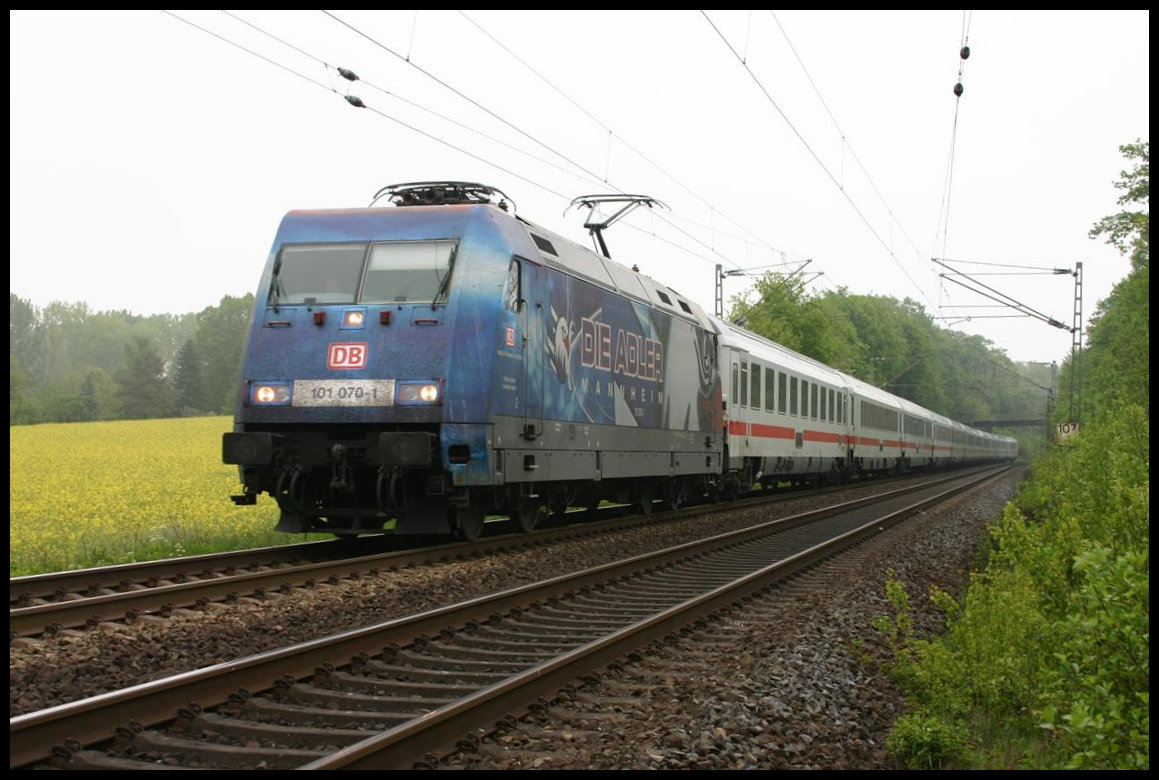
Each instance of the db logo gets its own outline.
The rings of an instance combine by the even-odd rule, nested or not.
[[[360,369],[366,366],[367,343],[333,343],[329,345],[327,364],[327,369]]]
[[[509,326],[505,328],[505,346],[510,347],[515,347],[515,328]]]

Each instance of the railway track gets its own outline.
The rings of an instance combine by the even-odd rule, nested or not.
[[[788,518],[389,622],[11,719],[10,766],[14,768],[45,763],[68,768],[139,768],[169,765],[232,768],[410,768],[436,746],[445,751],[540,697],[551,697],[567,682],[683,625],[702,618],[881,531],[884,526],[998,472],[985,472],[983,476],[952,477],[951,484],[888,494]]]
[[[451,543],[431,538],[378,536],[349,540],[334,540],[39,575],[10,579],[10,638],[33,637],[48,633],[95,626],[103,622],[131,620],[144,616],[165,618],[180,610],[204,609],[207,605],[291,590],[324,582],[335,584],[344,579],[432,563],[453,558],[483,555],[533,544],[546,544],[583,535],[615,532],[645,524],[696,516],[721,509],[720,505],[698,505],[662,515],[624,517],[627,507],[609,507],[605,513],[614,519],[563,525],[556,521],[531,536],[509,533],[510,525],[502,521],[489,523],[487,537],[475,542]],[[837,493],[850,487],[844,486],[818,490],[760,494],[728,505],[740,509],[765,503]]]

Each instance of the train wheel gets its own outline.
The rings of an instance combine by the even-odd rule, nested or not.
[[[640,488],[636,507],[641,514],[647,515],[652,512],[655,497],[654,492],[654,488],[650,483]]]
[[[473,541],[479,538],[482,534],[485,518],[485,513],[482,507],[472,505],[465,508],[454,509],[451,524],[458,536],[466,541]]]
[[[511,512],[511,516],[522,532],[527,533],[533,531],[538,525],[546,509],[536,498],[528,497],[520,497],[516,506]]]
[[[678,510],[684,503],[684,485],[678,480],[672,480],[667,487],[664,503],[665,509],[672,511]]]

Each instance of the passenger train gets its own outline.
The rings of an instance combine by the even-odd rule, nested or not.
[[[450,534],[475,539],[488,515],[504,514],[530,532],[545,514],[612,499],[650,511],[657,500],[672,508],[701,497],[728,498],[759,484],[846,479],[853,475],[1006,459],[1016,456],[1016,440],[969,428],[707,314],[691,300],[653,279],[515,215],[508,198],[494,188],[463,182],[422,182],[384,187],[369,208],[289,212],[280,225],[259,285],[244,357],[234,431],[223,436],[223,461],[238,466],[244,491],[233,501],[252,505],[260,493],[270,493],[280,508],[279,530],[288,532]]]

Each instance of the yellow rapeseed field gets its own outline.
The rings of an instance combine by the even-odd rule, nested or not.
[[[256,506],[235,507],[228,496],[241,491],[236,468],[221,463],[221,435],[233,427],[229,417],[216,417],[21,426],[10,427],[10,576],[160,558],[245,547],[302,541],[305,537],[274,533],[277,506],[265,495]]]

